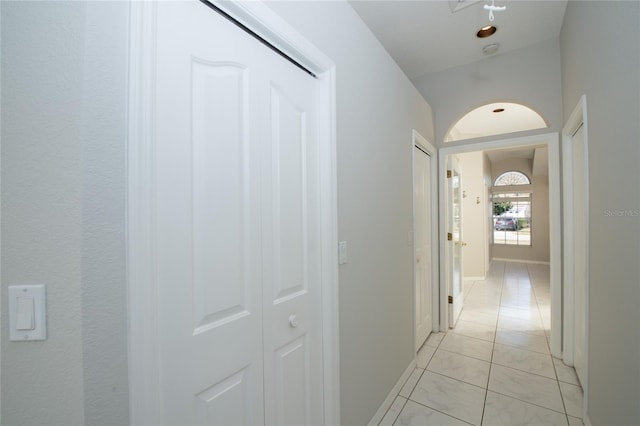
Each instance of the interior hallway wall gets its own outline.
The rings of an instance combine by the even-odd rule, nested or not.
[[[485,214],[487,218],[492,218],[493,212],[492,205],[490,197],[491,193],[491,188],[493,185],[491,162],[488,155],[484,153],[482,158],[483,162],[483,178],[485,189]],[[485,227],[485,231],[487,247],[487,251],[485,254],[485,271],[489,271],[491,261],[493,257],[493,220],[487,220]]]
[[[462,239],[467,245],[463,247],[463,279],[483,280],[486,274],[485,263],[485,258],[488,245],[486,239],[486,223],[489,219],[486,215],[486,202],[485,191],[483,151],[458,154],[462,176],[462,188],[463,192],[462,207],[463,228]]]
[[[538,112],[547,120],[549,128],[528,133],[540,133],[559,132],[562,128],[562,107],[560,69],[560,54],[559,41],[556,37],[516,51],[495,55],[478,62],[419,77],[412,80],[418,89],[429,102],[435,113],[436,142],[437,146],[442,146],[445,135],[451,126],[465,114],[475,108],[490,102],[511,101],[522,103]]]
[[[2,333],[2,412],[0,422],[7,425],[34,424],[128,424],[126,321],[125,206],[125,172],[128,36],[128,4],[124,2],[3,2],[1,11],[2,109],[1,207],[2,211],[2,293],[6,295],[8,284],[43,283],[47,285],[48,340],[39,342],[9,342],[7,333]],[[8,324],[7,301],[3,298],[2,325]]]
[[[587,98],[589,177],[589,255],[590,279],[588,370],[589,390],[587,414],[593,425],[619,425],[640,424],[640,326],[640,206],[640,77],[640,3],[636,1],[595,2],[569,1],[561,34],[563,99],[564,119],[568,119],[583,93]],[[604,27],[607,31],[593,31]]]
[[[413,248],[408,242],[408,233],[412,228],[412,128],[432,142],[433,138],[432,112],[429,106],[347,2],[271,2],[267,4],[335,61],[337,69],[337,127],[339,240],[348,242],[348,262],[339,269],[340,293],[341,420],[343,425],[360,425],[367,424],[413,358]]]

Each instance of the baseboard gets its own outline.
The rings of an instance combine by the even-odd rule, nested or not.
[[[470,277],[463,277],[463,281],[485,281],[486,277],[484,276],[475,276]]]
[[[551,262],[547,261],[538,261],[522,259],[518,259],[498,258],[493,258],[492,261],[497,261],[506,262],[517,263],[534,264],[545,265],[549,266]]]
[[[377,426],[382,420],[387,411],[390,407],[402,388],[405,383],[408,379],[411,374],[414,370],[416,366],[416,362],[414,358],[399,379],[373,417],[368,424],[368,426]]]

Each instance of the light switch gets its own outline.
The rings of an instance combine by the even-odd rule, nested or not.
[[[20,296],[17,298],[16,315],[16,330],[23,331],[30,330],[34,330],[34,314],[35,316],[34,307],[34,297],[25,296]]]
[[[341,265],[346,263],[347,261],[347,243],[346,241],[343,241],[339,242],[339,264]]]
[[[9,311],[10,341],[18,341],[46,340],[47,336],[46,311],[46,300],[45,285],[13,285],[9,286]]]

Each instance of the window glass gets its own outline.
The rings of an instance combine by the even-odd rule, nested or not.
[[[502,174],[496,178],[494,185],[497,186],[523,185],[527,185],[531,183],[528,177],[524,174],[520,172],[514,171],[509,171]]]
[[[493,194],[493,204],[494,244],[529,246],[531,245],[531,193],[520,193],[516,194]]]
[[[515,171],[508,171],[498,176],[495,181],[492,195],[493,213],[494,236],[493,240],[494,244],[508,245],[531,246],[531,191],[526,191],[520,192],[512,187],[522,185],[526,185],[528,190],[530,183],[529,179],[525,174]],[[498,187],[504,187],[506,186],[510,187],[501,189]]]

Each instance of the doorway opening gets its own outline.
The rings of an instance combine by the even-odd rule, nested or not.
[[[551,353],[556,357],[561,357],[561,239],[559,210],[548,207],[560,205],[559,139],[557,134],[545,134],[537,136],[500,140],[441,148],[439,156],[440,228],[440,256],[443,261],[440,276],[440,304],[442,331],[455,325],[456,318],[447,313],[463,311],[464,294],[456,300],[456,294],[451,293],[453,280],[459,274],[465,276],[465,262],[468,263],[466,276],[473,280],[486,277],[491,260],[545,264],[549,264],[550,296],[550,307],[549,320]],[[512,196],[521,192],[529,194],[530,207],[533,211],[530,239],[531,245],[516,246],[495,244],[496,223],[493,218],[493,194],[502,194]],[[447,171],[453,156],[463,160],[459,171],[461,184],[460,192],[462,201],[461,217],[455,220],[462,223],[459,237],[452,235],[452,241],[448,241],[448,234],[452,234],[453,216],[451,212],[451,200],[447,199],[448,185]],[[532,182],[527,191],[519,191],[510,186],[501,188],[494,193],[494,183],[497,177],[507,171],[522,169],[518,164],[522,166],[527,175],[532,177]],[[461,248],[463,254],[459,272],[454,269],[452,246]],[[465,180],[465,160],[470,160],[475,166],[469,179]],[[473,223],[465,224],[465,203],[473,213],[467,213]],[[520,214],[517,208],[512,205],[505,213]],[[477,186],[465,186],[466,180]]]

